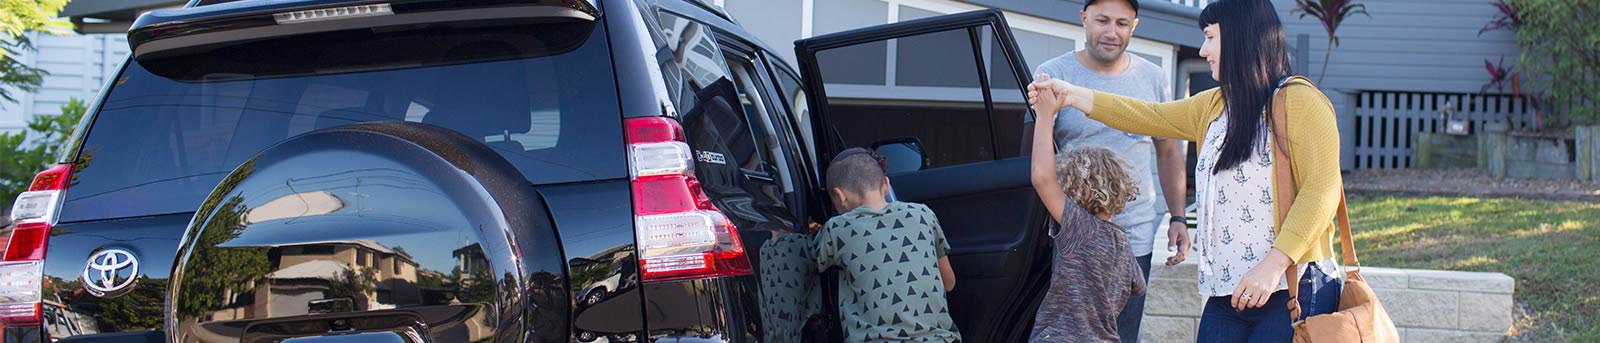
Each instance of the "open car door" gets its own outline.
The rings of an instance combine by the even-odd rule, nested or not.
[[[935,211],[952,248],[949,255],[958,283],[950,298],[952,316],[967,342],[1024,342],[1031,329],[1032,317],[1047,285],[1049,265],[1046,226],[1049,217],[1030,185],[1028,158],[1023,153],[1022,132],[1031,115],[1025,103],[1026,66],[1000,10],[984,10],[882,25],[796,41],[796,53],[815,120],[812,124],[820,166],[847,147],[870,147],[888,159],[891,187],[898,200],[923,203]],[[817,189],[818,199],[827,199],[826,190]]]

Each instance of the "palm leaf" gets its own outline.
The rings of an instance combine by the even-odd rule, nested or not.
[[[1365,4],[1358,3],[1354,0],[1295,0],[1297,5],[1290,14],[1298,14],[1301,20],[1308,16],[1316,18],[1322,25],[1328,36],[1328,46],[1323,63],[1323,74],[1325,74],[1328,62],[1327,60],[1333,49],[1339,45],[1340,40],[1336,33],[1338,29],[1346,19],[1355,14],[1360,14],[1372,17],[1367,11]],[[1320,74],[1318,80],[1319,84],[1321,80]]]

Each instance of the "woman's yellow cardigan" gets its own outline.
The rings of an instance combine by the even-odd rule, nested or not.
[[[1275,215],[1274,218],[1284,218],[1278,225],[1276,238],[1273,247],[1283,252],[1296,263],[1319,261],[1333,256],[1334,217],[1342,195],[1340,168],[1340,144],[1335,112],[1329,100],[1311,83],[1302,79],[1295,79],[1284,85],[1289,151],[1292,174],[1297,188],[1294,201],[1286,217]],[[1219,89],[1212,89],[1182,100],[1164,103],[1154,103],[1097,91],[1094,95],[1094,107],[1088,116],[1109,126],[1129,133],[1202,142],[1209,126],[1222,114],[1224,103]],[[1274,215],[1285,211],[1276,205],[1282,202],[1274,201]]]

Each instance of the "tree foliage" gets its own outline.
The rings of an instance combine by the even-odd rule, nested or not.
[[[16,196],[27,189],[36,173],[59,161],[62,148],[87,110],[87,106],[82,100],[72,99],[61,108],[61,114],[36,116],[29,119],[25,130],[13,133],[0,132],[0,157],[0,203],[8,210]]]
[[[375,291],[378,282],[375,269],[370,267],[357,267],[350,269],[346,269],[330,280],[328,289],[322,293],[325,299],[350,298],[355,310],[368,310],[368,304],[374,300],[370,295]]]
[[[1339,46],[1339,38],[1336,33],[1341,24],[1348,18],[1356,14],[1362,14],[1371,17],[1366,10],[1366,6],[1354,0],[1296,0],[1297,7],[1290,12],[1298,14],[1300,19],[1310,16],[1318,20],[1328,36],[1328,43],[1321,71],[1318,75],[1317,81],[1320,85],[1323,76],[1325,76],[1332,50]]]
[[[1530,77],[1533,87],[1540,89],[1546,103],[1561,109],[1551,114],[1567,116],[1574,124],[1600,124],[1600,25],[1595,25],[1595,18],[1600,18],[1600,1],[1540,0],[1508,0],[1509,7],[1513,9],[1515,25],[1510,25],[1521,47],[1518,68]]]
[[[54,18],[69,0],[0,0],[0,101],[0,106],[17,101],[6,87],[12,87],[23,92],[34,92],[42,81],[43,70],[22,64],[16,58],[21,52],[33,49],[31,42],[25,34],[31,31],[51,33],[62,33],[71,27],[70,23]]]
[[[268,247],[250,246],[230,247],[225,244],[239,237],[244,229],[244,216],[248,211],[243,198],[235,194],[226,197],[214,196],[202,203],[193,223],[186,240],[193,240],[192,246],[184,247],[190,255],[182,272],[180,280],[174,282],[182,289],[176,294],[175,305],[180,319],[198,318],[211,311],[237,307],[239,298],[254,292],[256,287],[265,287],[263,276],[270,271],[271,263],[268,259]],[[219,184],[219,191],[229,192],[254,172],[253,165],[256,160],[248,160]]]

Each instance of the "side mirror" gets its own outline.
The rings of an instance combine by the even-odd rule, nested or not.
[[[909,137],[883,140],[876,142],[871,145],[874,152],[885,159],[887,163],[886,174],[893,174],[923,170],[927,165],[925,151],[922,143],[918,138]]]

